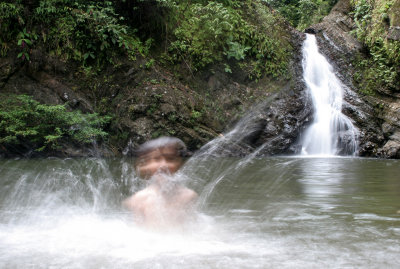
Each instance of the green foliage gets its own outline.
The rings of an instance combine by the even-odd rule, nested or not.
[[[18,40],[17,45],[20,46],[21,50],[17,57],[20,58],[22,58],[22,60],[28,60],[28,62],[30,58],[29,55],[30,48],[32,47],[34,39],[35,40],[37,40],[38,36],[34,33],[29,33],[25,30],[27,29],[25,27],[18,35]]]
[[[135,34],[135,30],[124,23],[125,19],[117,14],[111,1],[63,0],[42,0],[30,5],[24,1],[15,1],[11,3],[0,3],[0,39],[1,51],[3,56],[7,53],[11,42],[15,42],[18,46],[24,46],[17,57],[24,59],[29,59],[29,50],[35,46],[32,41],[37,39],[36,45],[44,45],[50,54],[60,56],[66,59],[74,59],[85,65],[95,65],[100,67],[107,63],[113,63],[113,57],[119,54],[124,54],[131,59],[135,59],[138,53],[145,55],[151,45],[151,41],[141,42]]]
[[[387,39],[387,31],[388,27],[387,14],[395,1],[389,0],[372,1],[370,0],[352,0],[351,2],[353,9],[352,15],[357,27],[353,33],[364,45],[367,49],[367,57],[357,59],[355,63],[359,69],[354,78],[356,82],[365,94],[374,94],[378,90],[382,92],[400,90],[400,42]]]
[[[230,60],[231,66],[235,61],[245,65],[250,77],[257,78],[263,75],[279,76],[286,73],[289,49],[286,42],[282,42],[276,24],[278,20],[261,0],[254,1],[224,0],[218,1],[194,0],[133,0],[129,1],[119,0],[102,1],[82,0],[41,0],[30,2],[20,0],[0,4],[0,29],[7,39],[1,40],[3,56],[11,42],[19,48],[18,58],[29,59],[31,49],[44,48],[50,54],[66,60],[74,60],[80,62],[86,71],[93,72],[109,63],[113,63],[116,56],[124,55],[131,59],[140,54],[146,56],[151,46],[155,43],[159,50],[163,47],[163,57],[173,63],[186,65],[193,72],[220,61]],[[151,68],[157,60],[148,59],[145,68]],[[259,17],[266,21],[251,22],[251,18]],[[228,67],[226,72],[233,71]]]
[[[229,36],[228,41],[227,39],[228,50],[224,52],[228,59],[233,58],[234,58],[237,60],[242,60],[245,58],[246,52],[252,47],[246,46],[245,46],[237,42],[232,40],[232,36]]]
[[[244,69],[249,68],[249,76],[252,78],[257,79],[266,74],[276,78],[279,77],[287,79],[289,59],[292,49],[291,44],[287,41],[291,38],[287,34],[287,29],[283,27],[284,23],[281,16],[273,13],[259,2],[251,1],[244,6],[247,16],[254,19],[249,21],[250,29],[247,35],[247,41],[250,47],[249,54],[252,56],[250,64],[244,63]]]
[[[226,5],[216,1],[196,1],[205,3],[195,3],[177,7],[176,14],[182,19],[173,33],[175,38],[170,47],[170,55],[173,61],[184,62],[191,71],[196,71],[210,64],[227,59],[233,59],[240,62],[246,60],[245,66],[248,71],[250,77],[256,79],[266,74],[276,77],[286,74],[289,53],[290,49],[286,41],[282,41],[275,32],[280,30],[277,25],[279,21],[274,17],[266,6],[262,5],[260,1],[231,1]],[[261,21],[251,22],[247,17],[258,17]],[[225,64],[225,72],[232,73],[231,68]]]
[[[35,19],[44,25],[52,25],[47,29],[42,29],[42,37],[51,52],[55,54],[80,61],[85,65],[95,63],[99,66],[107,62],[112,62],[115,51],[123,53],[134,60],[136,53],[146,54],[148,49],[134,34],[134,30],[121,23],[125,19],[116,14],[111,1],[106,1],[102,2],[92,1],[43,0],[35,10]]]
[[[369,1],[367,0],[361,0],[359,1],[355,0],[357,1],[352,1],[354,6],[354,9],[352,13],[355,22],[357,27],[355,31],[356,35],[359,40],[364,41],[366,37],[366,32],[365,30],[370,23],[371,21],[372,16],[371,11],[372,13],[372,7]]]
[[[372,57],[366,58],[360,58],[356,60],[356,65],[358,70],[354,77],[355,82],[359,85],[362,93],[368,95],[374,95],[377,90],[383,91],[396,89],[398,87],[399,75],[396,71],[395,67],[391,62],[390,58],[387,54],[386,49],[381,45],[376,44],[375,46],[371,47],[370,56]],[[398,53],[399,51],[400,45],[398,48]]]
[[[199,111],[193,109],[191,113],[191,118],[194,120],[196,120],[200,118],[201,116],[202,118],[202,113],[203,112]]]
[[[49,148],[54,149],[58,147],[58,142],[64,138],[68,138],[77,143],[90,143],[98,139],[106,137],[107,133],[102,129],[111,119],[107,116],[100,116],[96,113],[90,114],[83,114],[79,111],[75,111],[71,112],[67,111],[65,105],[47,105],[41,104],[30,97],[25,95],[7,96],[1,94],[0,105],[0,143],[7,145],[17,145],[27,143],[32,145],[36,150],[40,151]]]
[[[192,125],[197,125],[201,120],[205,112],[205,111],[204,107],[203,109],[199,111],[195,109],[192,109],[190,116],[189,121]],[[194,128],[196,128],[195,126]]]
[[[246,24],[235,10],[230,10],[221,4],[211,1],[206,5],[198,4],[192,4],[185,10],[183,14],[185,18],[175,30],[174,34],[177,40],[171,43],[171,51],[174,59],[186,61],[195,71],[213,62],[222,60],[225,53],[231,56],[244,58],[243,50],[247,50],[241,37],[246,35]]]
[[[270,5],[280,13],[295,27],[300,30],[304,30],[309,26],[316,23],[320,22],[321,19],[328,14],[332,7],[336,4],[337,0],[277,0],[263,0]]]
[[[224,64],[224,68],[225,66],[224,71],[227,73],[232,73],[232,71],[229,65],[228,64]]]
[[[22,17],[22,6],[19,2],[21,1],[16,1],[13,3],[2,2],[0,4],[0,42],[1,56],[5,56],[10,47],[9,43],[13,40],[17,33],[21,31],[21,27],[24,25],[24,21]]]

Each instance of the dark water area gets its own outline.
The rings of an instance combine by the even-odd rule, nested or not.
[[[123,199],[144,186],[143,181],[137,178],[132,168],[132,160],[114,159],[58,159],[0,160],[0,268],[400,268],[400,161],[356,158],[316,158],[282,157],[253,159],[217,158],[189,161],[178,175],[186,185],[196,190],[200,195],[197,217],[186,230],[167,233],[147,231],[135,226],[131,214],[123,209],[120,204]]]

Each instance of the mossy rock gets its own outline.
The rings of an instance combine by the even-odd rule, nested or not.
[[[400,0],[395,0],[393,4],[388,13],[388,15],[390,19],[390,26],[393,27],[400,27]]]

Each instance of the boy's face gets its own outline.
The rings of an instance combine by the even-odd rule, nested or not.
[[[148,179],[158,172],[161,172],[173,174],[180,168],[182,164],[182,160],[174,146],[168,146],[164,147],[158,148],[143,155],[139,159],[136,168],[139,174],[139,176],[145,179]]]

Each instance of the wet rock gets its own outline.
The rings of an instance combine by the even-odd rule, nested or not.
[[[86,113],[92,113],[93,109],[89,102],[84,99],[83,97],[76,93],[70,88],[49,74],[44,72],[34,72],[29,75],[36,80],[41,86],[49,89],[49,92],[57,94],[60,99],[64,102],[62,103],[69,102],[72,107],[80,110]]]
[[[400,121],[398,105],[398,98],[392,93],[383,93],[385,96],[366,96],[358,94],[359,90],[353,85],[353,76],[357,69],[351,64],[357,54],[363,54],[363,46],[349,33],[356,27],[349,14],[351,11],[349,0],[339,0],[328,16],[324,18],[321,23],[311,26],[312,31],[316,33],[318,44],[321,52],[328,58],[330,62],[337,71],[336,74],[345,86],[343,109],[343,113],[353,120],[353,124],[359,129],[358,139],[359,143],[358,147],[360,156],[378,157],[397,158],[397,141],[390,138],[393,133],[400,131],[400,126],[396,123]],[[397,14],[389,14],[392,23]],[[392,29],[397,29],[395,25],[392,25]]]
[[[393,26],[389,28],[388,37],[388,39],[394,40],[396,41],[400,41],[400,26]]]
[[[218,90],[221,86],[222,85],[220,81],[217,77],[218,76],[213,75],[211,76],[210,77],[208,81],[208,86],[211,91],[213,91]]]
[[[1,62],[0,63],[0,89],[4,87],[10,78],[18,71],[19,67],[15,62],[15,60],[11,57],[6,57],[8,58],[3,58]]]
[[[400,133],[397,133],[397,137],[393,139],[396,139],[394,140],[390,140],[383,146],[382,151],[383,156],[387,158],[400,158]]]
[[[299,153],[300,149],[298,145],[299,138],[312,116],[312,109],[310,97],[307,91],[302,75],[301,59],[302,59],[301,47],[303,36],[298,33],[296,43],[297,45],[290,71],[291,80],[287,80],[285,84],[280,85],[278,92],[267,97],[265,101],[253,107],[236,125],[234,130],[226,134],[224,145],[217,152],[222,155],[233,156],[243,156],[252,153],[258,156],[266,156]]]
[[[324,18],[321,23],[311,26],[310,29],[317,34],[323,35],[326,40],[336,49],[340,51],[346,56],[350,56],[354,53],[362,49],[362,46],[360,42],[350,34],[350,31],[354,29],[355,25],[351,18],[349,14],[351,11],[350,2],[347,0],[339,0],[337,4],[333,7],[329,15]]]

